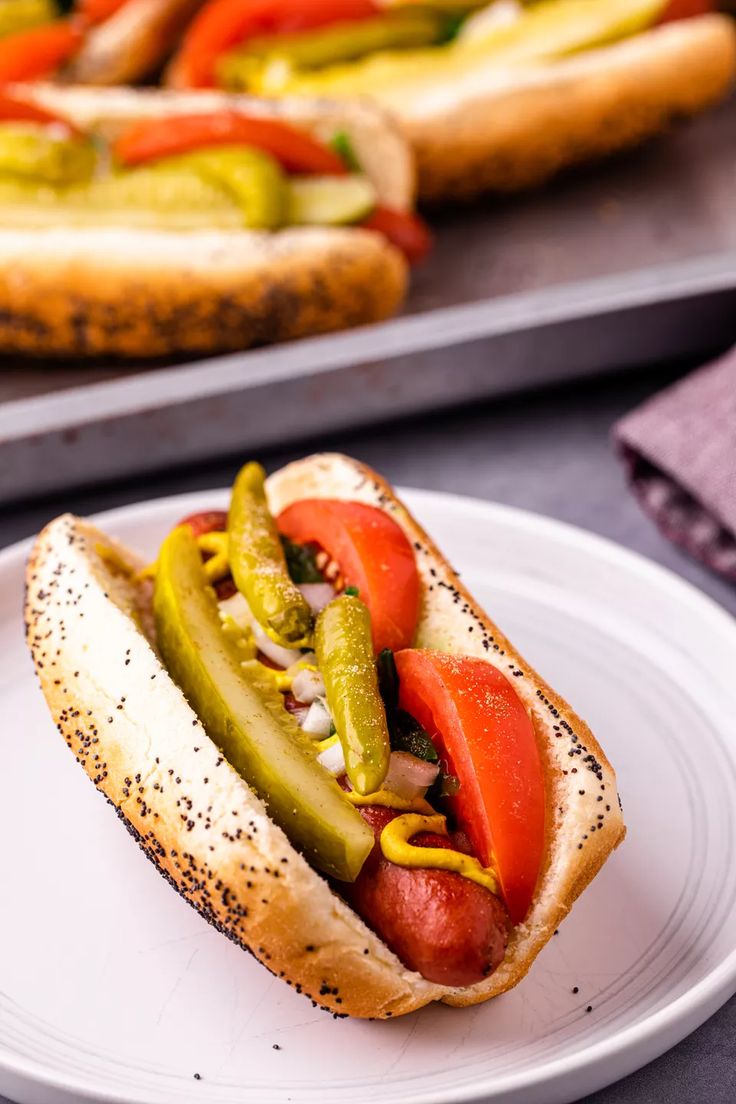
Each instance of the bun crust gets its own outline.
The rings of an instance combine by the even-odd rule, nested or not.
[[[97,85],[110,85],[132,83],[151,75],[164,63],[187,24],[201,4],[201,0],[128,0],[124,7],[89,33],[81,50],[63,70],[59,79],[64,82]]]
[[[271,234],[245,231],[193,232],[76,228],[40,230],[0,229],[0,352],[50,356],[88,357],[106,355],[132,358],[199,354],[240,349],[356,326],[389,317],[400,305],[406,288],[406,265],[400,254],[379,234],[357,229],[290,229]]]
[[[0,351],[45,356],[100,356],[145,357],[191,355],[234,350],[375,322],[391,315],[400,306],[406,290],[407,270],[403,256],[381,235],[358,228],[289,228],[271,233],[244,230],[186,231],[84,226],[71,228],[3,227],[0,220]],[[364,105],[286,102],[274,105],[245,98],[116,89],[87,89],[15,85],[12,94],[65,115],[82,127],[94,128],[111,140],[129,123],[139,118],[226,108],[286,118],[324,138],[343,128],[366,154],[364,163],[382,201],[404,209],[411,206],[415,178],[405,141],[378,111]]]
[[[264,806],[221,756],[158,659],[145,633],[150,630],[150,584],[134,584],[124,565],[140,566],[134,557],[85,522],[67,515],[55,520],[38,537],[28,565],[25,613],[28,639],[40,683],[58,729],[96,786],[113,804],[133,836],[161,872],[203,916],[295,988],[334,1013],[385,1018],[409,1012],[437,999],[456,1006],[481,1002],[517,984],[581,891],[625,835],[613,770],[586,725],[531,669],[474,603],[436,549],[380,478],[366,467],[339,455],[320,455],[288,466],[268,481],[269,500],[275,513],[299,498],[316,494],[371,503],[389,511],[414,542],[424,592],[417,644],[483,656],[505,671],[511,666],[522,672],[513,682],[531,716],[547,772],[548,832],[545,864],[530,915],[512,935],[504,963],[488,980],[462,990],[430,984],[402,964],[291,847],[281,830],[269,820]],[[602,807],[605,815],[594,833],[590,829]]]
[[[472,196],[489,191],[510,191],[537,186],[562,169],[630,147],[667,128],[676,119],[695,114],[724,97],[736,74],[736,28],[726,15],[712,14],[664,25],[608,47],[585,52],[559,61],[505,71],[476,68],[449,86],[388,89],[377,97],[400,121],[416,154],[420,199],[433,202]]]

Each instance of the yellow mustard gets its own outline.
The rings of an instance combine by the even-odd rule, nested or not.
[[[197,545],[201,551],[212,555],[203,565],[206,576],[210,582],[218,582],[229,574],[228,543],[228,534],[223,531],[213,531],[200,535],[197,539]]]
[[[401,797],[385,788],[363,796],[355,791],[348,791],[345,795],[351,803],[357,806],[379,805],[398,810],[414,811],[431,815],[434,811],[427,801],[421,797],[409,798]]]
[[[455,872],[484,887],[498,896],[499,892],[498,880],[494,871],[483,867],[477,859],[458,851],[450,849],[413,846],[408,840],[422,832],[430,832],[447,836],[446,818],[438,814],[425,816],[409,813],[396,818],[386,825],[381,834],[380,843],[383,854],[390,861],[402,866],[418,868],[436,868]]]
[[[218,582],[229,574],[228,547],[228,537],[225,531],[212,531],[196,537],[196,542],[201,552],[211,553],[211,558],[203,565],[206,576],[210,582]],[[155,579],[157,566],[156,561],[153,561],[136,574],[136,580]]]

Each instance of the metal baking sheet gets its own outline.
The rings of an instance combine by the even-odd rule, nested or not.
[[[393,417],[659,360],[709,354],[736,339],[736,143],[736,99],[632,154],[566,175],[543,192],[481,203],[434,217],[438,243],[432,260],[417,272],[404,313],[390,322],[344,333],[179,365],[53,364],[7,359],[0,363],[0,501],[56,490],[69,485],[109,479]]]

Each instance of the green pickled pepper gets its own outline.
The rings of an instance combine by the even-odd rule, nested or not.
[[[346,799],[338,784],[318,763],[310,742],[284,707],[281,697],[256,660],[244,661],[236,643],[223,632],[214,591],[209,587],[196,541],[188,527],[182,525],[167,536],[159,553],[154,591],[154,614],[158,646],[163,660],[203,724],[210,738],[219,746],[229,763],[266,803],[269,814],[310,863],[331,877],[353,882],[375,843],[372,831]]]
[[[318,665],[325,684],[327,701],[344,754],[347,775],[354,789],[361,794],[373,793],[381,787],[388,771],[390,754],[389,734],[384,706],[379,690],[377,673],[373,652],[370,615],[367,607],[358,597],[343,594],[328,604],[318,616],[315,635],[315,648]]]
[[[258,463],[248,463],[241,469],[234,484],[229,512],[228,535],[230,568],[236,585],[247,601],[254,617],[274,641],[286,647],[305,646],[311,642],[312,610],[289,576],[282,544],[275,523],[268,508],[265,492],[265,472]]]

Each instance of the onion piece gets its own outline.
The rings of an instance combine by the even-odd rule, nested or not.
[[[288,668],[301,659],[301,651],[286,648],[272,641],[260,624],[253,618],[251,623],[254,639],[260,651],[281,668]]]
[[[221,619],[230,618],[241,630],[246,631],[251,627],[252,621],[252,615],[250,609],[246,600],[240,592],[236,592],[228,598],[223,600],[218,603]]]
[[[302,668],[293,676],[291,689],[294,696],[298,701],[309,705],[317,699],[325,696],[325,685],[321,674],[317,671]]]
[[[317,758],[321,765],[330,773],[337,777],[344,773],[346,769],[343,750],[339,740],[336,739],[334,743],[320,752]]]
[[[245,597],[239,591],[228,598],[218,603],[221,617],[232,619],[238,627],[245,631],[251,628],[257,648],[269,659],[279,667],[285,669],[304,659],[300,650],[287,648],[274,642],[268,635],[254,616]]]
[[[330,583],[305,583],[298,585],[298,588],[309,605],[313,613],[317,614],[328,605],[331,600],[335,597],[335,589]]]
[[[384,783],[384,788],[401,797],[409,799],[423,795],[428,787],[434,782],[439,772],[439,765],[428,762],[404,751],[395,751],[391,753],[389,767]]]
[[[329,735],[332,724],[332,720],[329,712],[324,702],[320,699],[316,699],[310,706],[309,711],[301,727],[306,733],[324,738]]]

